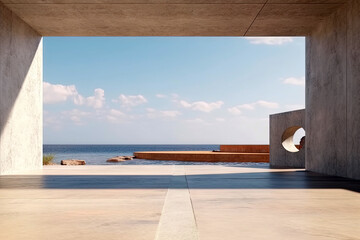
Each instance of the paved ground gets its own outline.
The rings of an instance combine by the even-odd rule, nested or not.
[[[25,175],[0,176],[0,239],[9,240],[15,239],[38,240],[77,239],[121,239],[182,240],[203,239],[207,240],[246,239],[360,239],[360,182],[339,178],[323,176],[298,170],[279,170],[275,169],[214,166],[127,166],[57,166],[45,167],[44,170]]]

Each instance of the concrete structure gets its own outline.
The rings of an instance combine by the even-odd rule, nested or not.
[[[7,8],[0,4],[0,174],[4,174],[26,169],[39,169],[42,165],[42,104],[42,37],[27,24]]]
[[[348,3],[340,8],[323,22],[319,24],[307,39],[306,53],[307,57],[306,94],[306,127],[307,132],[306,145],[306,168],[311,171],[334,175],[360,179],[360,82],[360,1],[348,1]]]
[[[216,240],[253,239],[259,240],[278,239],[305,240],[358,239],[360,235],[360,226],[359,182],[335,177],[329,177],[301,170],[285,170],[251,167],[207,166],[136,166],[123,165],[116,166],[46,166],[41,170],[24,175],[0,176],[0,239],[13,240],[74,240],[102,239],[141,240]]]
[[[41,89],[41,36],[280,36],[307,36],[306,123],[307,135],[306,150],[306,169],[317,172],[360,179],[360,107],[358,93],[360,89],[360,76],[359,72],[360,50],[359,30],[360,20],[360,2],[355,0],[165,0],[70,0],[0,0],[0,34],[0,82],[1,86],[0,103],[1,120],[0,173],[8,173],[27,168],[38,168],[41,164]]]
[[[95,0],[1,0],[4,4],[36,30],[43,36],[244,36],[285,35],[300,36],[309,35],[317,24],[325,19],[348,0]]]
[[[155,160],[177,161],[194,162],[269,162],[269,153],[250,153],[228,152],[223,152],[201,151],[153,151],[149,152],[135,152],[134,155],[135,157],[140,159]]]
[[[296,131],[301,128],[305,128],[305,110],[296,110],[298,111],[287,112],[278,114],[270,115],[270,163],[271,167],[280,167],[301,168],[305,168],[305,149],[303,148],[299,150],[294,144],[293,137]]]

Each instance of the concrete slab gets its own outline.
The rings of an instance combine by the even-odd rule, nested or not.
[[[95,1],[79,0],[0,0],[2,2],[31,26],[44,36],[245,36],[284,36],[302,36],[309,35],[317,24],[322,21],[347,0],[268,0],[174,0],[99,0]]]
[[[266,4],[254,21],[245,36],[308,36],[314,28],[314,26],[323,21],[343,4],[311,4]]]
[[[161,4],[7,4],[8,7],[44,36],[232,36],[242,36],[255,17],[263,4],[162,4]]]
[[[41,239],[155,239],[162,232],[173,233],[171,229],[183,229],[182,233],[173,239],[196,239],[193,234],[191,238],[180,238],[189,234],[188,228],[199,233],[198,239],[358,239],[360,219],[360,182],[342,178],[332,177],[306,172],[301,169],[285,170],[251,167],[236,167],[201,165],[197,166],[176,166],[175,171],[173,166],[127,166],[50,166],[43,169],[22,175],[0,176],[0,239]]]

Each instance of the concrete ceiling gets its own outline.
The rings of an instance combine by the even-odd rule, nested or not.
[[[346,2],[346,0],[0,0],[16,14],[41,34],[45,36],[304,36],[308,35],[317,24]]]

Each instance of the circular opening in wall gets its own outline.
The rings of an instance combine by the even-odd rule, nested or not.
[[[287,151],[292,152],[298,152],[304,147],[305,141],[305,130],[300,126],[294,126],[287,128],[283,133],[281,141],[282,141],[282,145]]]

